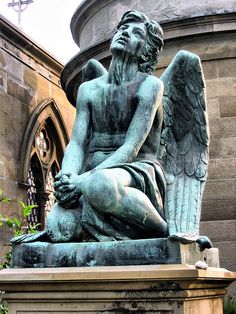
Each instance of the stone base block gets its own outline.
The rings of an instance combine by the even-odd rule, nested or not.
[[[71,313],[110,314],[136,313],[141,314],[147,313],[156,314],[223,314],[223,297],[226,292],[225,288],[236,278],[236,274],[220,268],[209,268],[205,270],[198,270],[189,265],[146,265],[142,266],[91,267],[65,268],[7,269],[0,271],[0,290],[6,290],[4,297],[9,307],[9,314],[67,314]]]
[[[218,249],[214,248],[205,250],[202,253],[196,243],[183,245],[176,241],[171,241],[165,238],[161,239],[151,239],[124,241],[102,242],[74,243],[61,243],[55,244],[43,242],[39,242],[20,244],[13,247],[13,268],[42,267],[68,267],[103,266],[139,265],[161,264],[194,264],[199,260],[204,261],[210,266],[215,267],[219,267],[219,262]]]

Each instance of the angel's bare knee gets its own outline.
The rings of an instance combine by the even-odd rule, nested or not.
[[[118,184],[116,179],[111,175],[109,175],[109,171],[105,170],[100,170],[91,175],[82,186],[82,192],[84,196],[88,201],[91,205],[98,209],[102,210],[106,212],[110,212],[116,208],[119,197]]]

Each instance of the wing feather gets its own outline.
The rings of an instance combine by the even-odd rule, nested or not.
[[[187,51],[180,51],[173,60],[161,77],[164,84],[164,95],[163,99],[164,115],[164,125],[161,137],[161,142],[165,147],[165,155],[162,157],[161,162],[166,172],[167,182],[166,214],[168,221],[170,236],[179,238],[180,234],[187,242],[195,241],[199,231],[201,201],[207,174],[209,137],[208,130],[206,110],[205,91],[205,84],[199,57]]]

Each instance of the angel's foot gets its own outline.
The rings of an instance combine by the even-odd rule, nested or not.
[[[37,242],[35,241],[48,242],[54,243],[65,242],[69,242],[73,240],[78,240],[80,236],[81,232],[81,225],[75,221],[67,220],[63,219],[62,222],[58,222],[54,225],[50,224],[46,228],[46,229],[40,232],[33,234],[26,234],[15,237],[11,239],[11,243],[14,245],[24,243]]]
[[[10,240],[13,245],[24,243],[28,243],[38,241],[49,242],[49,238],[46,231],[45,230],[35,234],[26,234],[15,237]]]
[[[203,251],[205,249],[209,249],[213,247],[213,245],[209,238],[206,236],[199,236],[199,237],[196,242],[199,244],[201,251]]]
[[[189,244],[195,242],[199,239],[199,234],[197,233],[175,233],[170,235],[169,234],[168,239],[178,241],[183,244]]]

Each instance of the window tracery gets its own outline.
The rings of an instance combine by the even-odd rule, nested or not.
[[[24,141],[28,145],[22,148],[26,155],[21,158],[22,166],[22,179],[21,183],[27,188],[27,204],[30,205],[34,204],[38,206],[33,209],[31,214],[28,218],[28,224],[33,225],[40,224],[39,229],[43,229],[45,224],[45,220],[52,207],[55,202],[54,191],[54,180],[56,175],[60,169],[64,150],[68,142],[68,136],[62,118],[58,109],[53,100],[49,100],[42,103],[33,114],[30,122],[27,128]]]

